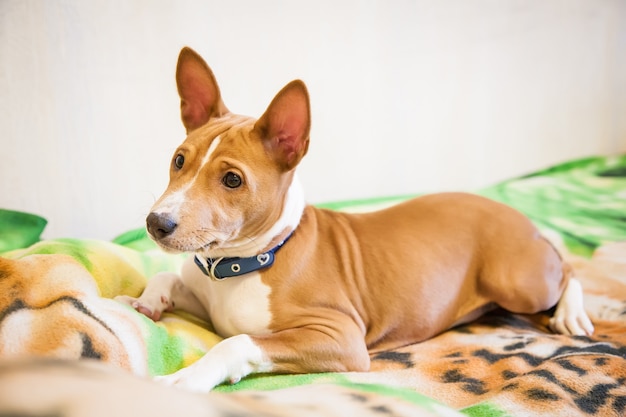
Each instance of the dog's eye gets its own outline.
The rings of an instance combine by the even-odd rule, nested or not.
[[[237,188],[242,185],[242,180],[240,176],[232,172],[227,172],[225,176],[222,178],[222,182],[226,187],[231,188]]]
[[[174,162],[174,164],[177,169],[182,169],[185,160],[183,155],[179,154],[175,157]]]

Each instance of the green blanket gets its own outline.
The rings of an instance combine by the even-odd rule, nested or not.
[[[626,408],[626,276],[626,230],[626,156],[596,157],[572,161],[483,189],[478,193],[511,205],[526,214],[562,247],[564,254],[577,268],[586,293],[587,306],[596,326],[596,334],[590,338],[568,338],[547,333],[545,315],[528,318],[500,311],[490,314],[474,323],[456,328],[426,342],[378,354],[372,358],[372,371],[367,373],[252,376],[235,385],[217,387],[217,391],[277,390],[277,395],[287,388],[327,385],[373,392],[392,401],[404,402],[435,415],[444,415],[452,409],[474,416],[561,415],[623,416]],[[137,295],[149,277],[159,270],[178,271],[183,257],[164,254],[147,237],[143,229],[129,231],[110,242],[70,239],[37,242],[46,220],[26,214],[20,227],[20,213],[0,211],[0,248],[7,260],[0,262],[0,273],[11,278],[0,281],[0,357],[19,354],[70,357],[94,357],[140,374],[157,375],[173,372],[193,362],[220,340],[200,320],[182,313],[166,313],[160,322],[155,323],[126,307],[112,306],[107,299],[119,294]],[[83,350],[58,348],[67,345],[61,337],[72,337],[73,333],[52,338],[47,331],[58,321],[57,300],[76,300],[71,323],[81,321],[75,332],[82,332]],[[324,204],[328,208],[350,211],[366,211],[394,204],[411,196],[404,196]],[[53,274],[58,266],[73,262],[81,265],[95,284],[92,289],[82,275],[75,285],[80,291],[74,291],[72,280]],[[28,342],[20,341],[2,328],[20,321],[28,324]],[[30,298],[32,305],[23,301],[26,296],[11,290],[17,281],[27,288],[41,288],[42,299]],[[97,342],[109,338],[112,331],[120,333],[121,347]],[[41,270],[25,268],[25,264],[44,265],[37,254],[54,259]],[[73,317],[86,315],[85,311],[96,311],[87,321]],[[93,348],[85,350],[85,336]],[[14,346],[10,354],[5,346]],[[123,352],[125,343],[132,347]]]

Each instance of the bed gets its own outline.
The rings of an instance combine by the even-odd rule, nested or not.
[[[575,269],[585,291],[586,308],[596,327],[592,337],[569,337],[550,333],[547,329],[548,312],[528,317],[497,310],[472,323],[459,326],[424,342],[374,355],[371,372],[294,375],[257,375],[246,378],[237,384],[217,386],[215,392],[234,398],[258,399],[261,392],[268,395],[263,402],[249,401],[249,415],[274,415],[267,410],[284,410],[286,415],[326,415],[323,405],[339,404],[339,398],[363,409],[361,415],[574,416],[626,416],[626,155],[577,159],[474,191],[512,206],[526,214],[549,237]],[[114,306],[108,299],[119,294],[138,295],[149,276],[160,270],[178,270],[184,256],[163,254],[140,229],[126,231],[110,242],[80,239],[39,240],[46,219],[37,215],[1,210],[0,215],[0,250],[4,259],[0,263],[0,359],[39,356],[68,359],[91,358],[145,377],[170,373],[193,362],[220,340],[199,320],[183,313],[166,313],[162,321],[155,323],[124,306]],[[412,196],[321,204],[333,210],[364,211],[385,207]],[[82,269],[70,268],[50,279],[32,271],[47,271],[44,261],[52,255],[55,266],[79,263]],[[81,348],[63,349],[73,336],[81,334]],[[32,294],[38,294],[36,299],[15,290],[18,284]],[[61,310],[59,300],[79,300]],[[82,318],[69,320],[62,315],[74,314]]]

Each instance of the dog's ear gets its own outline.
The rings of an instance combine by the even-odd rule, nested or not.
[[[229,112],[221,99],[220,91],[212,71],[202,58],[190,48],[186,47],[180,51],[176,72],[176,78],[178,91],[181,101],[181,118],[188,133],[207,123],[210,118],[220,116]]]
[[[280,166],[285,170],[292,170],[307,152],[309,144],[310,118],[310,108],[308,92],[304,83],[299,80],[294,80],[283,88],[274,98],[265,112],[256,123],[254,128],[262,138],[266,148]]]

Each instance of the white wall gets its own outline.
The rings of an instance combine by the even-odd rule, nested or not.
[[[0,207],[36,212],[50,219],[44,237],[91,237],[108,239],[127,229],[142,226],[149,207],[165,188],[170,155],[185,135],[179,119],[174,73],[179,48],[187,44],[202,54],[216,74],[227,106],[237,113],[260,115],[276,92],[292,78],[302,78],[308,84],[312,100],[313,129],[310,152],[299,172],[310,202],[455,189],[473,189],[574,157],[626,152],[626,2],[619,0],[471,0],[413,1],[315,0],[292,1],[66,0],[0,0]]]

